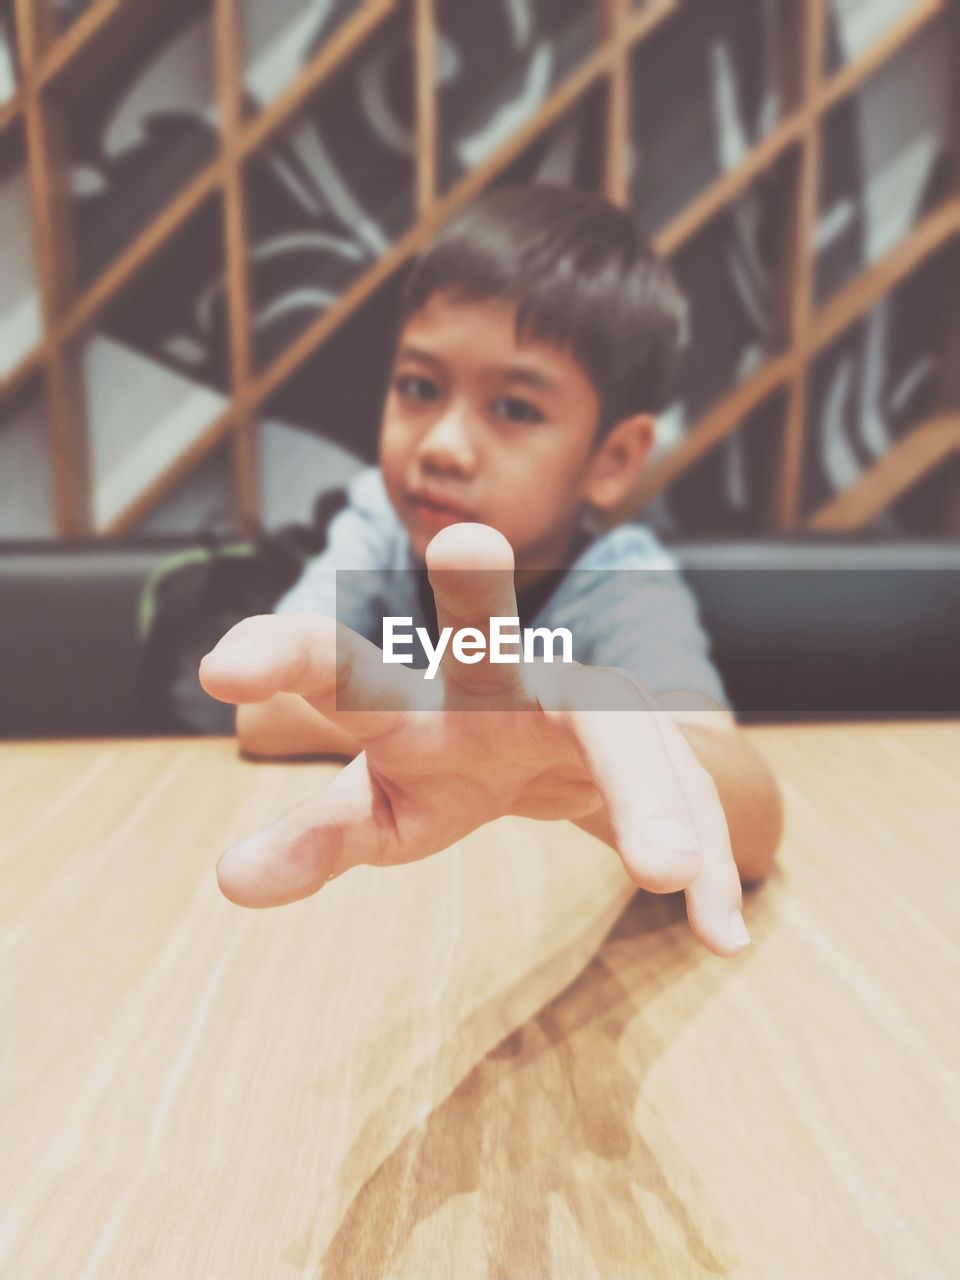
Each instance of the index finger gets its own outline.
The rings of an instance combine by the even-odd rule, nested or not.
[[[430,584],[434,594],[438,625],[444,647],[440,663],[447,708],[515,709],[532,703],[519,671],[520,647],[513,648],[513,635],[504,628],[505,647],[498,657],[493,641],[501,619],[517,624],[518,610],[514,581],[514,556],[509,542],[497,530],[482,524],[463,522],[444,528],[429,542],[425,555]],[[451,629],[445,641],[443,635],[445,628]]]

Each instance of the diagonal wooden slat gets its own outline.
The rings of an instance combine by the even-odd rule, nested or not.
[[[677,448],[649,467],[636,490],[622,507],[610,515],[610,523],[633,517],[688,466],[737,428],[768,396],[787,383],[797,366],[797,353],[791,350],[770,358],[760,369],[728,392],[690,428]],[[838,331],[836,317],[843,316],[847,325],[863,315],[892,285],[915,269],[960,233],[960,198],[955,197],[950,203],[933,212],[881,261],[865,269],[838,294],[826,312],[815,320],[811,341],[812,350],[821,350]],[[260,406],[340,322],[336,310],[342,306],[352,313],[413,251],[407,242],[416,230],[376,264],[370,276],[363,276],[321,322],[326,327],[317,341],[317,331],[304,333],[298,341],[306,355],[291,349],[255,383],[251,390],[252,400]],[[161,477],[150,490],[158,501],[169,489]],[[132,523],[124,513],[112,527],[120,533]],[[183,476],[180,468],[169,472],[171,485]],[[296,357],[296,362],[289,370],[285,364]],[[138,519],[145,509],[137,502]]]
[[[611,523],[632,517],[689,466],[736,429],[771,393],[788,384],[800,365],[799,352],[789,348],[783,353],[770,358],[761,368],[725,394],[705,415],[692,425],[678,446],[648,468],[635,492],[611,519]],[[826,310],[813,318],[808,350],[817,353],[830,343],[845,327],[858,319],[895,285],[960,234],[960,197],[954,197],[948,204],[932,212],[884,258],[863,270],[836,296]]]
[[[944,414],[929,420],[913,428],[857,480],[825,504],[806,521],[806,527],[817,532],[849,532],[863,527],[885,511],[935,470],[960,453],[960,414]]]
[[[16,396],[45,366],[47,358],[47,348],[42,342],[20,360],[9,375],[0,382],[0,401]]]
[[[181,229],[206,199],[221,186],[222,172],[219,159],[194,178],[75,302],[62,323],[61,340],[69,339],[92,322],[151,257]],[[368,4],[324,46],[285,94],[240,129],[239,146],[247,158],[274,137],[323,82],[370,36],[395,6],[395,0],[368,0]],[[670,254],[741,193],[796,142],[801,131],[800,114],[792,116],[756,147],[739,167],[723,175],[659,234],[658,245]],[[842,94],[828,86],[822,107],[851,92],[887,57],[899,47],[886,38],[843,71]],[[642,10],[633,19],[632,42],[648,36],[680,5],[669,3]],[[896,29],[903,39],[908,38],[940,11],[942,0],[927,6]],[[535,117],[527,140],[531,141],[553,122],[557,114],[551,107],[541,122]],[[598,74],[587,75],[583,93],[599,81]],[[609,52],[604,49],[597,56],[606,64]],[[373,278],[378,282],[385,277],[374,267]],[[513,157],[513,151],[505,147],[506,165]],[[430,209],[423,216],[434,216]]]
[[[803,121],[799,112],[786,119],[750,151],[739,164],[715,179],[704,192],[675,216],[653,239],[659,252],[668,257],[672,256],[715,217],[741,197],[753,183],[776,164],[803,136]]]
[[[646,468],[637,487],[621,507],[610,513],[603,523],[608,527],[636,516],[642,508],[692,464],[740,426],[746,417],[757,408],[788,379],[792,366],[790,354],[784,354],[769,359],[757,370],[729,391],[690,428],[678,445]]]
[[[490,159],[467,174],[423,215],[417,223],[346,292],[330,310],[317,318],[258,378],[253,389],[254,400],[261,403],[277,390],[378,287],[424,246],[435,230],[463,207],[577,102],[606,74],[609,66],[609,51],[605,48],[597,51],[559,86],[529,121],[515,132]]]
[[[440,200],[410,231],[339,299],[338,303],[299,336],[278,359],[251,383],[242,408],[250,412],[263,404],[365,300],[425,243],[437,226],[455,213],[506,167],[606,74],[609,64],[608,50],[600,49],[556,89],[537,114],[483,165],[470,172]],[[129,530],[188,473],[179,460],[151,482],[149,489],[111,523],[107,532],[117,536]],[[190,449],[190,457],[199,463],[222,433],[219,422]],[[237,406],[231,406],[230,424]]]
[[[829,111],[845,98],[849,96],[935,21],[950,11],[951,0],[915,0],[914,4],[879,36],[873,44],[831,75],[818,93],[817,110],[819,114]]]
[[[246,157],[258,150],[278,134],[310,100],[322,86],[383,24],[386,18],[397,10],[397,0],[366,0],[362,8],[343,23],[321,46],[287,89],[242,128],[240,139],[241,152]]]
[[[129,20],[130,12],[139,8],[145,17],[147,6],[137,0],[96,0],[52,45],[38,64],[37,77],[40,84],[47,84],[54,80],[67,68],[76,64],[82,55],[98,40],[102,38],[110,26],[119,19]]]
[[[955,195],[949,201],[933,210],[880,260],[867,266],[846,286],[837,293],[816,316],[811,328],[808,345],[811,357],[823,350],[883,295],[894,288],[926,261],[960,234],[960,196]]]
[[[810,115],[805,102],[793,110],[768,134],[757,143],[739,165],[723,174],[674,218],[656,237],[657,249],[669,256],[706,225],[709,220],[740,197],[753,182],[772,167],[792,148],[804,139]],[[907,12],[886,33],[814,90],[812,114],[821,117],[854,93],[907,43],[915,38],[945,12],[948,0],[928,0]]]
[[[223,177],[223,160],[219,157],[191,179],[131,242],[77,300],[62,324],[61,340],[67,340],[94,321],[151,258],[178,233],[213,193],[221,189]],[[286,124],[297,109],[306,103],[322,82],[349,58],[395,6],[395,0],[368,0],[368,4],[318,51],[290,89],[250,122],[239,124],[237,132],[237,150],[240,158],[246,159],[271,138]]]
[[[128,534],[196,468],[204,461],[215,448],[235,432],[235,406],[230,405],[175,461],[162,472],[154,476],[133,502],[108,522],[101,531],[104,535],[110,537],[120,537]]]
[[[19,88],[13,95],[0,105],[0,137],[9,129],[22,119],[22,106],[23,96]]]
[[[683,7],[679,0],[662,0],[630,13],[624,0],[599,0],[606,7],[620,5],[620,28],[607,27],[602,46],[549,99],[513,140],[479,170],[468,175],[440,200],[430,200],[430,166],[421,162],[418,180],[419,221],[404,237],[256,379],[249,382],[226,416],[235,427],[239,414],[254,412],[391,276],[418,250],[434,231],[602,79],[615,86],[619,42],[631,50]],[[953,233],[952,212],[940,224],[919,226],[884,262],[866,270],[834,299],[822,317],[809,316],[808,348],[791,347],[730,393],[690,430],[674,463],[671,455],[647,477],[654,492],[738,424],[733,411],[748,412],[777,387],[801,378],[811,355],[858,315],[894,281],[909,273]],[[660,250],[673,253],[809,133],[814,120],[855,90],[912,38],[950,7],[947,0],[927,0],[914,6],[870,48],[824,83],[808,86],[798,108],[753,149],[739,168],[721,176],[658,235]],[[53,336],[62,343],[86,328],[129,280],[217,189],[226,192],[226,171],[222,157],[201,173],[59,320]],[[252,121],[238,123],[234,138],[239,157],[248,158],[278,133],[336,69],[397,9],[396,0],[371,0],[333,35],[289,89]],[[55,79],[99,39],[122,6],[115,0],[101,0],[43,58],[39,78],[45,84]],[[415,0],[413,33],[427,63],[435,36],[434,0]],[[149,505],[185,474],[180,460],[150,486]],[[43,363],[42,350],[13,372],[18,383]],[[206,455],[206,443],[220,437],[221,419],[191,451],[190,457]],[[422,112],[426,106],[425,87],[418,76],[417,90]],[[228,219],[237,217],[229,194],[224,208]],[[118,531],[130,523],[126,511],[113,525]],[[436,122],[421,125],[421,137],[427,139]],[[138,518],[147,507],[137,499]]]
[[[68,341],[95,321],[142,268],[176,235],[211,196],[222,189],[223,169],[219,159],[189,182],[96,280],[75,302],[61,322],[58,334],[60,341]]]
[[[680,11],[685,0],[650,0],[643,8],[631,14],[624,14],[623,38],[629,51],[652,35],[665,21]]]

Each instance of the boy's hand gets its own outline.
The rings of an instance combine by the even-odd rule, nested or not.
[[[379,648],[324,616],[267,615],[244,619],[201,662],[201,683],[213,697],[237,704],[263,701],[281,691],[298,694],[361,742],[363,750],[316,800],[300,805],[264,831],[232,847],[221,857],[217,874],[224,894],[242,906],[275,906],[304,898],[356,864],[389,865],[416,860],[446,848],[474,829],[505,813],[608,827],[629,875],[640,887],[656,892],[685,891],[690,926],[706,947],[720,955],[738,954],[747,942],[740,915],[741,887],[716,786],[675,724],[625,673],[571,664],[460,664],[447,647],[434,687],[434,706],[426,711],[422,671],[384,664]],[[486,526],[460,523],[440,531],[426,551],[440,628],[474,626],[488,634],[490,616],[517,616],[511,547],[500,534]],[[623,706],[617,711],[590,710],[600,704]]]

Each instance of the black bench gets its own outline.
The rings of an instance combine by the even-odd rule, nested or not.
[[[960,542],[914,543],[786,539],[743,543],[679,544],[673,548],[698,599],[731,700],[745,721],[960,715]],[[0,543],[0,737],[118,736],[155,733],[141,699],[137,607],[145,580],[162,561],[194,543],[179,541],[157,543]]]

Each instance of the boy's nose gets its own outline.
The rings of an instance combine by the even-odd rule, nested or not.
[[[448,411],[435,421],[421,438],[418,451],[422,465],[442,470],[454,470],[465,475],[472,474],[476,464],[475,451],[469,426],[462,412]]]

